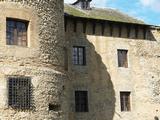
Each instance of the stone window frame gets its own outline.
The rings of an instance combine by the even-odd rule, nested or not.
[[[131,91],[120,91],[120,110],[121,110],[121,112],[130,112],[131,111],[131,95],[132,94]],[[128,97],[126,98],[126,97]],[[126,100],[127,99],[127,101]],[[125,98],[124,98],[125,97]],[[125,100],[124,99],[125,99]]]
[[[89,112],[89,95],[87,90],[75,90],[74,92],[75,96],[75,112],[79,113],[88,112]],[[81,97],[79,101],[76,100],[77,98],[76,93],[79,93],[77,92],[82,93],[83,93],[83,98],[85,94],[85,98],[84,99],[86,100],[82,100]],[[82,106],[85,108],[78,108],[79,104],[78,106],[78,102],[81,102],[79,103],[84,105]],[[84,101],[85,101],[85,103],[81,103]]]
[[[28,39],[29,35],[28,37],[28,31],[29,21],[24,20],[20,19],[10,18],[6,18],[6,29],[11,29],[11,27],[13,28],[14,27],[14,31],[16,30],[16,34],[15,31],[14,34],[13,32],[14,36],[11,37],[13,37],[12,40],[13,38],[13,43],[10,42],[10,40],[8,40],[7,36],[9,31],[6,30],[6,44],[9,45],[13,45],[27,47],[28,45]],[[18,35],[19,33],[17,24],[19,23],[24,24],[25,25],[25,29],[23,27],[23,31],[24,30],[27,30],[21,34],[23,34],[21,37],[20,41],[17,40],[19,36]],[[10,26],[8,26],[9,21],[10,22],[14,22],[14,26]],[[24,40],[21,38],[25,37],[27,39]],[[25,43],[25,44],[22,43],[26,42]],[[25,36],[24,34],[25,32]],[[15,37],[15,33],[16,35]]]
[[[39,40],[39,33],[38,35],[39,29],[39,22],[38,22],[39,20],[37,12],[33,8],[27,7],[23,7],[19,4],[7,3],[6,8],[4,8],[5,14],[4,14],[0,17],[2,21],[2,25],[3,25],[1,30],[0,31],[1,33],[2,31],[2,36],[0,37],[2,40],[1,44],[0,45],[2,46],[6,46],[8,48],[15,48],[19,47],[26,48],[38,48],[39,44],[38,38]],[[28,43],[27,46],[8,45],[6,43],[6,19],[8,18],[15,19],[24,20],[29,22],[28,27],[27,36],[28,40],[27,38]]]
[[[119,68],[128,68],[129,67],[129,64],[128,64],[129,62],[128,62],[128,53],[129,53],[128,49],[117,49],[117,60],[118,60],[118,66]],[[122,54],[120,54],[120,52],[123,53],[123,55]],[[124,54],[125,54],[125,55]]]
[[[85,46],[81,46],[82,45],[74,46],[72,47],[72,63],[74,65],[86,66],[86,47]],[[75,59],[74,59],[74,48],[77,48],[76,57],[77,57],[77,61],[75,63]],[[80,55],[79,55],[79,49],[81,49],[84,50],[82,51],[82,55],[83,56],[81,60]],[[76,63],[77,62],[77,63]]]

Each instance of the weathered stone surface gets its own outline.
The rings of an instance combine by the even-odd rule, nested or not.
[[[62,120],[62,110],[58,111],[49,111],[49,103],[61,106],[62,102],[61,97],[64,81],[66,80],[66,76],[63,69],[64,65],[64,55],[63,50],[64,46],[63,21],[63,0],[4,0],[0,0],[0,62],[0,92],[0,119],[3,120]],[[18,111],[13,109],[8,106],[8,100],[7,96],[8,92],[7,83],[7,76],[26,76],[31,77],[32,80],[34,108],[33,110],[25,111]],[[11,45],[6,45],[6,18],[14,18],[21,19],[29,21],[28,34],[28,46],[24,47]]]
[[[122,36],[121,38],[117,36],[118,27],[116,25],[113,31],[113,37],[109,36],[109,26],[107,23],[104,31],[104,35],[101,34],[101,25],[97,23],[96,26],[95,34],[93,34],[93,27],[92,23],[88,21],[86,28],[86,32],[84,35],[82,27],[83,25],[80,19],[77,23],[77,32],[73,32],[74,25],[73,21],[69,20],[68,19],[67,24],[66,39],[68,47],[69,60],[68,71],[70,78],[66,86],[69,94],[67,99],[68,105],[68,115],[67,119],[70,120],[153,120],[157,115],[160,120],[160,106],[159,102],[160,98],[160,78],[159,80],[160,72],[160,34],[157,30],[151,30],[152,34],[147,33],[147,39],[134,39],[135,34],[135,30],[131,28],[130,38],[126,38],[126,29],[124,26],[122,29]],[[88,97],[89,101],[89,113],[75,113],[74,92],[76,90],[87,90],[89,95]],[[86,46],[86,66],[79,66],[73,65],[72,60],[72,46]],[[120,101],[120,91],[131,91],[131,111],[125,112],[121,112]],[[118,67],[117,53],[117,49],[124,49],[128,50],[128,68],[124,68]],[[143,36],[142,31],[139,31],[139,36]]]

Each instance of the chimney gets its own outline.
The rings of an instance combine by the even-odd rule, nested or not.
[[[73,5],[80,8],[84,10],[90,10],[91,9],[90,4],[90,2],[93,0],[77,0],[76,2],[71,5]]]

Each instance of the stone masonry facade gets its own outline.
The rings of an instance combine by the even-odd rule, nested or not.
[[[63,89],[63,84],[67,77],[64,71],[64,50],[63,17],[63,0],[4,0],[0,0],[0,45],[1,50],[0,54],[0,76],[1,80],[0,91],[0,120],[62,120],[62,112],[59,108],[57,111],[49,111],[49,105],[57,106],[61,107],[61,97]],[[18,77],[20,76],[25,77],[30,77],[32,86],[33,108],[32,110],[23,111],[14,109],[8,106],[8,94],[7,81],[8,77],[13,77]],[[27,34],[28,40],[28,45],[25,47],[13,45],[6,45],[6,18],[12,18],[16,19],[25,20],[29,22]]]
[[[97,21],[95,26],[95,31],[93,34],[93,21],[91,20],[76,19],[76,28],[75,25],[74,18],[69,18],[67,15],[65,19],[67,22],[65,36],[67,44],[68,52],[68,72],[70,79],[67,83],[66,88],[68,95],[68,120],[160,120],[160,105],[159,101],[160,99],[160,95],[159,72],[160,68],[159,66],[160,62],[159,58],[160,54],[160,33],[158,29],[149,27],[147,31],[144,40],[142,30],[139,30],[138,35],[138,40],[135,36],[135,31],[133,26],[130,32],[130,38],[127,37],[127,31],[126,27],[122,26],[121,33],[121,37],[119,37],[119,29],[116,25],[113,27],[112,36],[109,35],[110,31],[110,25],[106,22],[104,30],[104,34],[102,36],[102,27],[101,23]],[[78,90],[83,91],[88,91],[88,102],[89,112],[75,112],[75,98],[74,92]],[[86,53],[86,65],[84,66],[73,65],[73,59],[72,61],[73,51],[73,46],[81,46],[85,47]],[[118,67],[118,56],[117,49],[128,50],[128,68]],[[121,111],[120,92],[130,92],[130,111]],[[83,28],[84,24],[84,20],[86,27],[85,34]]]
[[[97,20],[93,31],[92,20],[87,20],[84,33],[84,25],[82,19],[76,20],[76,28],[74,18],[65,18],[68,23],[64,25],[64,13],[63,0],[0,0],[0,73],[0,120],[160,120],[160,114],[160,61],[160,30],[154,27],[148,26],[145,39],[141,28],[138,33],[138,39],[135,39],[135,31],[131,29],[130,34],[130,38],[126,37],[127,33],[126,27],[122,26],[121,31],[121,37],[119,37],[119,30],[116,23],[112,30],[113,36],[109,35],[110,31],[109,25],[106,23],[102,33],[102,25]],[[8,94],[10,94],[8,88],[8,81],[9,77],[20,77],[31,77],[32,103],[32,109],[26,110],[15,109],[8,104]],[[27,40],[27,46],[7,45],[6,42],[6,33],[7,29],[6,22],[7,18],[11,18],[28,21]],[[88,109],[84,112],[76,112],[76,101],[75,91],[87,91]],[[85,50],[85,65],[77,65],[73,64],[73,47],[82,46]],[[128,60],[128,68],[118,67],[117,52],[118,49],[128,50],[127,56]],[[130,92],[130,111],[121,111],[120,93],[124,91]]]

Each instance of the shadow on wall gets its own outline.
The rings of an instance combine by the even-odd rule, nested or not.
[[[97,50],[97,46],[93,46],[92,40],[88,40],[87,35],[89,35],[98,43],[102,41],[98,37],[104,36],[102,37],[125,38],[129,38],[126,40],[135,40],[156,41],[156,40],[152,32],[148,26],[141,26],[129,24],[105,23],[105,25],[100,23],[100,21],[86,21],[83,19],[74,19],[65,17],[65,37],[67,45],[67,49],[68,53],[67,54],[68,58],[66,63],[68,63],[66,68],[68,69],[68,75],[70,79],[66,84],[66,92],[68,109],[66,110],[67,106],[64,111],[68,114],[67,117],[70,120],[112,120],[115,114],[120,118],[122,117],[115,112],[115,102],[116,102],[114,86],[112,82],[112,78],[110,74],[107,69],[107,67],[102,60],[102,56]],[[74,91],[79,89],[82,90],[84,89],[80,86],[84,86],[87,88],[89,96],[88,98],[89,106],[89,112],[85,113],[81,113],[75,112],[75,104]],[[72,60],[72,50],[73,46],[86,46],[86,66],[73,65]]]
[[[92,113],[91,118],[91,120],[113,120],[113,118],[115,111],[115,94],[114,87],[112,82],[111,77],[108,71],[106,66],[103,62],[101,56],[97,53],[93,44],[91,43],[86,39],[87,43],[89,46],[88,63],[89,69],[89,76],[91,76],[90,82],[91,100],[90,98],[91,105],[91,109],[90,109]]]
[[[91,23],[90,27],[92,28],[92,31],[87,31],[87,34],[91,35],[100,36],[110,37],[119,38],[126,38],[136,40],[143,40],[152,41],[156,41],[156,39],[153,34],[151,30],[153,29],[148,26],[136,25],[132,24],[116,23],[110,23],[108,24],[104,24],[104,27],[103,24],[94,24],[92,25]]]
[[[109,73],[106,66],[103,62],[101,56],[96,52],[95,47],[86,37],[87,36],[83,34],[83,38],[79,39],[79,37],[78,33],[74,33],[72,34],[66,33],[68,44],[68,49],[70,49],[74,46],[86,46],[86,66],[76,66],[69,62],[68,70],[68,74],[71,80],[67,83],[66,87],[68,90],[69,97],[68,101],[69,107],[70,107],[68,113],[69,111],[68,119],[71,120],[113,120],[113,117],[115,113],[115,100],[116,102],[114,87]],[[79,89],[78,87],[82,85],[80,84],[82,84],[87,87],[88,92],[88,96],[89,112],[83,113],[84,112],[81,113],[75,112],[75,102],[74,93],[75,89]],[[68,50],[70,55],[69,54],[68,60],[72,62],[72,50]],[[76,40],[73,39],[76,38]],[[77,88],[74,87],[77,86]]]
[[[156,40],[152,32],[152,28],[150,26],[137,24],[127,23],[116,22],[108,21],[104,21],[92,20],[81,18],[77,18],[77,19],[73,17],[65,16],[65,31],[69,30],[68,29],[74,32],[77,32],[77,28],[79,28],[82,30],[79,32],[82,32],[89,35],[102,36],[108,37],[121,38],[126,38],[136,40],[143,40],[152,41],[156,41]],[[70,28],[67,28],[69,24],[70,26],[71,24]],[[90,28],[90,30],[87,29]]]

